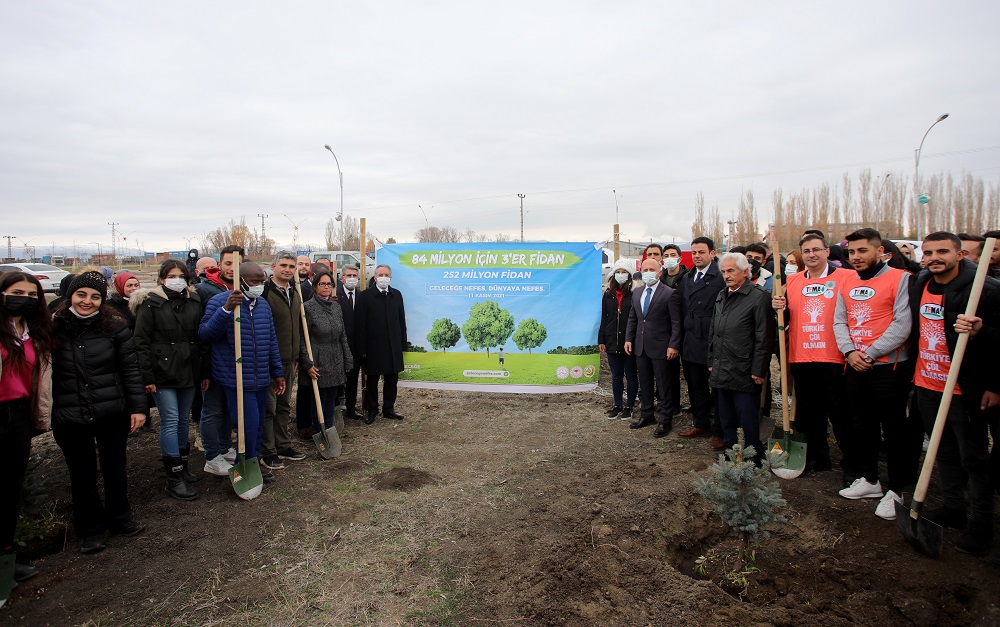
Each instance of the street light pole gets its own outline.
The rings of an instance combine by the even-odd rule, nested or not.
[[[324,148],[328,150],[334,157],[338,170],[340,190],[340,212],[336,217],[336,221],[342,221],[343,217],[343,175],[339,164],[339,160],[330,145],[324,145]]]
[[[944,113],[931,125],[924,134],[918,147],[915,151],[914,201],[917,221],[917,229],[916,233],[917,239],[922,241],[923,231],[923,211],[920,200],[921,195],[919,189],[919,165],[923,143],[930,131],[939,123],[948,118],[950,114]]]
[[[524,214],[523,203],[525,196],[526,198],[525,194],[518,193],[518,196],[520,200],[520,208],[521,230],[521,242],[524,242]]]
[[[618,261],[620,253],[620,233],[619,210],[618,201],[616,192],[613,188],[613,193],[615,201],[616,217],[614,227],[614,262]]]
[[[423,215],[425,219],[425,228],[429,230],[429,223],[427,213],[422,209],[422,205],[418,205],[418,207]],[[433,206],[429,209],[433,210]]]

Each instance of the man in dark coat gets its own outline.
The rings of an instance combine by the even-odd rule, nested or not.
[[[348,418],[359,419],[364,418],[357,410],[357,404],[358,381],[360,370],[360,355],[357,349],[357,343],[355,335],[355,312],[358,302],[360,293],[359,286],[359,269],[352,265],[346,265],[341,270],[341,279],[337,287],[337,298],[342,310],[342,315],[353,359],[353,368],[347,372],[345,387],[345,414]]]
[[[640,384],[641,414],[630,424],[630,428],[637,429],[654,423],[653,399],[654,385],[658,399],[658,426],[654,433],[657,438],[667,435],[672,427],[674,399],[668,380],[668,362],[678,360],[681,344],[681,319],[680,302],[675,290],[660,282],[660,261],[648,257],[641,265],[644,288],[632,290],[632,307],[629,315],[624,348],[627,354],[635,354]]]
[[[717,414],[724,433],[724,446],[730,449],[737,441],[737,428],[744,430],[744,446],[754,446],[756,461],[762,459],[763,447],[760,440],[759,411],[762,384],[770,374],[769,367],[775,330],[774,315],[770,295],[750,282],[750,266],[746,257],[737,253],[728,253],[722,257],[720,266],[727,288],[717,295],[709,334],[708,361],[711,385],[715,391]]]
[[[688,387],[693,422],[693,426],[679,432],[680,437],[712,437],[710,445],[715,451],[724,448],[721,428],[717,419],[713,422],[714,404],[709,383],[708,358],[709,333],[716,297],[725,286],[721,273],[715,259],[716,253],[714,241],[707,237],[697,237],[692,241],[691,249],[694,266],[680,282],[683,323],[683,337],[681,355],[684,374]]]
[[[391,268],[385,264],[375,267],[375,285],[361,293],[355,312],[355,349],[362,359],[369,378],[364,400],[366,424],[372,424],[378,413],[378,376],[382,376],[384,383],[382,413],[385,418],[401,420],[403,416],[395,412],[394,405],[397,393],[398,374],[403,370],[403,349],[407,344],[404,306],[401,292],[390,287]]]

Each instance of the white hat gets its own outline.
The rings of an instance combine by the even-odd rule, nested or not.
[[[630,274],[633,272],[635,263],[624,258],[621,258],[614,264],[613,271],[616,271],[620,269],[628,271]]]

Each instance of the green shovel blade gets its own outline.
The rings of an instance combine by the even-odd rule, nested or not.
[[[248,459],[238,456],[235,463],[229,470],[229,475],[235,491],[238,496],[245,500],[251,500],[260,495],[263,485],[263,479],[257,457]]]
[[[800,476],[805,469],[807,448],[805,435],[798,433],[789,433],[776,426],[772,437],[768,439],[767,446],[768,452],[776,451],[775,446],[786,454],[786,458],[782,467],[771,467],[774,474],[780,478],[791,479]]]

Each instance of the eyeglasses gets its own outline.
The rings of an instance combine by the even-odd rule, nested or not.
[[[322,282],[316,284],[316,287],[332,287],[332,283],[330,282]]]
[[[824,251],[829,249],[825,248],[813,248],[811,249],[803,249],[801,252],[806,255],[811,254],[823,252]]]

